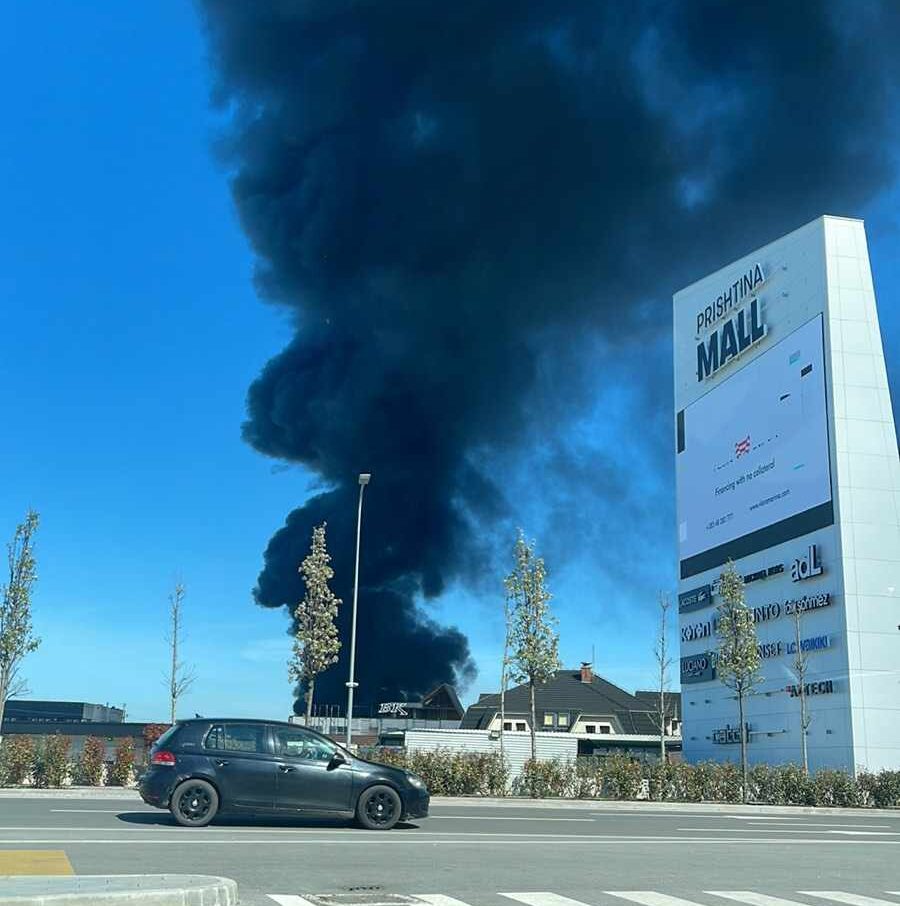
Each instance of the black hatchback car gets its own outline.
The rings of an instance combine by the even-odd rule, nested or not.
[[[239,719],[195,719],[178,722],[158,739],[151,751],[150,766],[139,782],[140,795],[147,804],[169,810],[181,826],[204,827],[219,813],[268,814],[285,817],[303,812],[352,816],[366,829],[389,829],[402,819],[427,817],[430,796],[422,780],[410,772],[360,759],[318,732],[288,723]]]

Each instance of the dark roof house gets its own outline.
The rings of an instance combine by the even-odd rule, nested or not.
[[[659,735],[653,702],[638,697],[594,674],[590,664],[585,663],[578,669],[561,669],[545,684],[537,687],[535,692],[537,729],[562,732],[638,735]],[[499,692],[481,695],[467,710],[461,725],[461,729],[490,729],[498,718],[500,706]],[[505,708],[507,720],[527,720],[530,714],[529,686],[525,684],[507,690]]]

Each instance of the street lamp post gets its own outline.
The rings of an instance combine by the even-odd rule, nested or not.
[[[359,568],[361,525],[364,487],[369,483],[371,477],[370,473],[360,473],[359,478],[359,495],[354,579],[351,632],[350,663],[349,680],[346,684],[348,692],[346,736],[346,747],[350,749],[352,736],[352,722],[354,690],[358,685],[355,681],[355,658],[358,588],[359,580]]]

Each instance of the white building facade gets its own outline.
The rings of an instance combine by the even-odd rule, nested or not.
[[[810,719],[807,734],[810,768],[838,767],[850,770],[900,769],[900,462],[863,222],[824,216],[704,278],[674,295],[674,341],[680,660],[685,760],[738,760],[740,736],[735,697],[715,676],[717,580],[729,557],[744,577],[746,603],[753,609],[760,646],[763,681],[748,702],[745,726],[752,763],[801,761],[800,697],[795,669],[797,628],[807,664],[804,691]]]

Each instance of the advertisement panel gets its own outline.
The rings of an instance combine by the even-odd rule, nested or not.
[[[678,414],[678,451],[676,459],[681,577],[685,578],[724,563],[728,556],[736,559],[833,523],[823,346],[823,323],[819,314]]]

